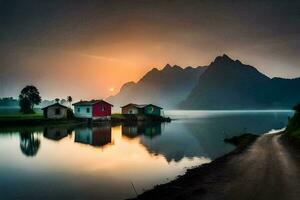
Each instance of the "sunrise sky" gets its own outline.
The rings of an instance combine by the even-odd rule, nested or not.
[[[291,78],[300,76],[300,24],[299,1],[233,1],[165,0],[161,1],[147,0],[130,0],[116,1],[84,0],[80,1],[62,0],[40,1],[36,0],[0,0],[0,97],[7,96],[17,96],[23,86],[30,84],[36,85],[44,98],[52,99],[56,97],[62,98],[70,95],[77,99],[104,98],[117,92],[124,82],[136,81],[145,73],[153,67],[161,68],[167,63],[180,65],[184,67],[189,66],[207,65],[218,55],[225,53],[248,64],[255,66],[262,72],[271,77],[278,76]]]

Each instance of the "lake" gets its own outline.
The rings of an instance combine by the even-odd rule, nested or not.
[[[142,123],[111,126],[107,124],[95,127],[76,126],[38,127],[12,128],[0,129],[0,199],[124,199],[137,196],[135,192],[139,193],[151,188],[155,185],[167,182],[184,173],[189,168],[210,162],[234,149],[232,145],[224,143],[224,139],[247,132],[261,134],[268,132],[274,129],[280,129],[286,126],[288,119],[293,113],[292,111],[166,111],[165,115],[175,119],[170,123],[160,123],[148,124]]]

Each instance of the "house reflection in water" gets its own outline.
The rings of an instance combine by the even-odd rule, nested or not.
[[[140,123],[130,124],[123,124],[122,127],[122,135],[124,135],[129,138],[134,138],[138,136],[142,135],[146,136],[150,138],[154,138],[156,136],[161,135],[162,129],[162,124],[160,123],[148,123],[138,122]]]
[[[79,128],[75,129],[75,142],[86,144],[89,144],[93,146],[103,146],[112,142],[111,130],[111,126],[109,125],[102,125],[104,126],[94,127],[87,127]]]
[[[44,137],[52,140],[56,140],[56,141],[60,140],[68,135],[70,135],[72,133],[73,129],[69,127],[45,127],[44,130]]]

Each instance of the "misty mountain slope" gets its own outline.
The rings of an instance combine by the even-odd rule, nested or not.
[[[268,87],[269,93],[272,98],[272,102],[270,102],[271,106],[277,108],[277,107],[284,108],[290,108],[294,106],[295,104],[300,103],[300,78],[290,79],[277,78],[273,78],[270,82]]]
[[[190,109],[260,109],[283,108],[290,108],[295,104],[300,101],[300,95],[296,88],[300,88],[300,79],[287,79],[275,78],[271,79],[265,75],[261,73],[255,68],[251,66],[242,64],[239,60],[234,61],[226,55],[217,57],[208,67],[206,71],[200,76],[198,83],[186,99],[180,105],[181,108]]]
[[[113,104],[119,106],[134,102],[135,103],[151,103],[156,104],[162,106],[166,108],[173,108],[179,104],[180,102],[184,100],[197,83],[201,74],[205,71],[206,67],[198,67],[196,68],[188,67],[184,69],[176,65],[172,66],[168,64],[161,70],[154,68],[142,77],[137,83],[129,82],[123,85],[120,91],[117,95],[109,97],[107,100]]]

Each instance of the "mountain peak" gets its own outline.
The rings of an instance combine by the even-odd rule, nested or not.
[[[155,67],[151,69],[150,72],[158,72],[159,70]]]
[[[166,64],[164,68],[162,69],[169,69],[173,67],[169,64]]]
[[[132,81],[126,83],[121,87],[120,91],[125,90],[135,85],[136,83]]]
[[[170,64],[166,64],[164,68],[163,67],[162,71],[170,71],[179,70],[183,70],[183,68],[179,67],[181,66],[175,65],[171,66]]]
[[[173,68],[176,69],[182,70],[182,68],[180,66],[176,65],[174,65]]]
[[[235,61],[228,56],[229,55],[224,54],[221,56],[217,56],[214,61],[214,63],[230,63]]]

